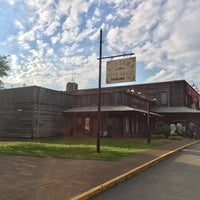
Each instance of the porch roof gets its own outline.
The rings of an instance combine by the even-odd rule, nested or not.
[[[124,105],[119,105],[115,106],[101,106],[101,111],[104,112],[128,112],[132,111],[144,113],[147,113],[147,111],[145,110],[135,108]],[[89,113],[87,112],[97,112],[98,110],[98,106],[89,106],[85,107],[77,107],[68,109],[63,111],[65,113],[78,113],[82,112],[81,113],[85,112]],[[150,112],[151,115],[155,115],[158,116],[163,117],[162,115],[152,112]]]
[[[185,113],[196,114],[200,114],[200,110],[193,109],[188,107],[162,107],[158,108],[152,108],[152,111],[158,113],[164,114],[167,113]]]

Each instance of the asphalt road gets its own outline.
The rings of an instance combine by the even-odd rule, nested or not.
[[[118,200],[175,200],[200,200],[200,143],[197,143],[173,155],[150,168],[123,182],[99,194],[91,199],[94,200],[109,200],[113,199]]]

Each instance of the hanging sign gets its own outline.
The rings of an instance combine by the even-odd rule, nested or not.
[[[136,65],[136,58],[134,57],[130,58],[121,59],[110,61],[107,62],[106,77],[106,82],[107,84],[124,82],[128,82],[135,81]]]

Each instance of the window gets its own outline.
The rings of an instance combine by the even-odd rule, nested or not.
[[[128,133],[129,133],[129,118],[127,116],[125,119],[125,132]]]
[[[77,121],[78,125],[81,125],[82,121],[81,118],[78,118]]]
[[[136,133],[139,133],[139,119],[136,119],[135,124]]]
[[[85,130],[88,131],[90,130],[90,118],[86,117],[88,118],[85,118]]]
[[[166,92],[162,92],[161,95],[161,105],[167,105],[167,93]]]
[[[135,131],[135,121],[133,117],[131,120],[131,125],[132,133],[136,132]]]

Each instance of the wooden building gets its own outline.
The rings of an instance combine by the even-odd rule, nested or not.
[[[137,136],[146,136],[147,132],[147,118],[149,113],[150,124],[150,128],[152,131],[155,127],[155,123],[163,120],[163,116],[150,111],[148,114],[149,100],[132,93],[125,91],[110,91],[108,92],[101,92],[101,126],[102,136],[108,136],[117,137],[128,136],[132,137]],[[84,135],[94,135],[97,133],[98,119],[98,113],[97,115],[98,108],[97,104],[98,96],[97,92],[95,90],[93,93],[77,94],[75,96],[75,106],[70,109],[66,109],[64,112],[64,117],[67,121],[68,127],[67,134],[71,134],[75,136]]]
[[[141,112],[138,113],[130,112],[128,116],[123,111],[123,118],[115,121],[113,124],[119,126],[119,120],[123,125],[123,129],[116,128],[120,133],[122,135],[127,135],[127,133],[131,135],[145,135],[146,131],[145,118],[145,113],[142,114],[142,111],[147,111],[147,105],[145,109],[146,103],[143,103],[143,106],[135,102],[137,98],[139,98],[139,102],[143,102],[143,100],[147,100],[151,102],[153,100],[157,100],[153,103],[151,103],[151,110],[152,114],[150,118],[151,120],[151,131],[154,127],[163,126],[170,126],[171,123],[175,124],[180,123],[184,126],[186,131],[188,131],[188,125],[191,121],[195,121],[200,127],[200,94],[189,84],[184,80],[179,80],[175,81],[161,82],[154,83],[131,85],[115,87],[109,87],[101,89],[102,93],[102,99],[103,105],[112,105],[112,104],[129,106],[132,108],[139,108]],[[89,98],[96,93],[97,93],[97,89],[87,89],[85,90],[77,90],[72,93],[80,97],[85,95],[85,98]],[[123,99],[125,95],[129,101],[134,103],[130,104],[125,101],[119,101],[120,98]],[[68,112],[80,114],[84,113],[77,109],[77,111],[73,110],[69,110]],[[137,117],[134,116],[141,116],[137,123]],[[160,114],[160,116],[155,117],[155,113]],[[130,99],[134,97],[134,101]],[[84,106],[76,104],[80,107]],[[114,131],[116,135],[118,131]],[[104,120],[106,115],[105,114],[103,118]],[[164,115],[164,118],[160,117]],[[133,120],[129,119],[133,117]],[[126,96],[132,94],[128,97]],[[81,102],[85,102],[84,100]],[[115,116],[119,116],[118,114]]]
[[[51,90],[45,88],[34,86],[26,87],[6,89],[0,90],[0,137],[20,137],[35,138],[44,137],[57,136],[62,130],[61,125],[62,121],[61,114],[62,116],[62,111],[72,104],[74,98],[73,95],[66,94],[66,92],[62,92]]]
[[[35,138],[57,136],[61,135],[70,136],[91,136],[97,134],[97,111],[98,89],[78,90],[78,85],[74,83],[67,84],[67,91],[57,91],[35,86],[17,88],[13,88],[0,90],[0,137],[20,137]],[[119,137],[126,136],[130,137],[141,136],[146,136],[148,128],[146,119],[150,119],[150,131],[152,131],[158,126],[170,125],[172,123],[182,123],[187,129],[189,121],[193,120],[200,124],[200,94],[184,80],[179,81],[175,81],[133,85],[102,88],[101,97],[101,134],[104,136]]]
[[[156,98],[156,104],[154,104],[151,110],[155,112],[165,116],[164,120],[164,124],[168,126],[173,123],[175,124],[180,123],[185,126],[187,132],[188,128],[189,121],[195,121],[200,126],[200,95],[198,91],[197,91],[190,85],[184,80],[180,80],[178,81],[174,81],[154,83],[145,84],[130,86],[131,89],[141,93],[145,98],[150,99]],[[128,89],[125,86],[124,89]],[[124,87],[121,87],[121,91],[122,89]]]

